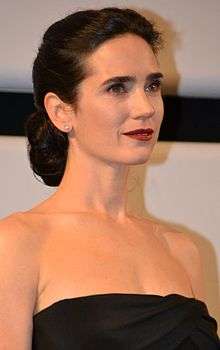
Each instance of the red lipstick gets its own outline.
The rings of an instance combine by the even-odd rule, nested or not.
[[[148,129],[138,129],[124,133],[124,135],[128,136],[128,137],[143,141],[147,141],[151,139],[153,134],[154,130],[150,128],[146,128]]]
[[[149,128],[145,129],[137,129],[124,133],[126,135],[141,134],[148,134],[148,135],[153,133],[153,129]]]

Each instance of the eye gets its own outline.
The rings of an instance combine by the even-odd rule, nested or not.
[[[112,92],[114,94],[120,94],[126,92],[126,90],[124,84],[120,83],[118,83],[111,85],[107,90],[108,92]]]
[[[160,90],[161,88],[161,82],[158,78],[158,80],[153,81],[147,88],[149,92],[156,92]]]

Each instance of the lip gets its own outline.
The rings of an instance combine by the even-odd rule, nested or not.
[[[145,133],[141,134],[135,134],[129,135],[131,134],[127,135],[124,135],[133,139],[135,139],[141,141],[147,141],[151,140],[153,136],[152,135],[148,135]]]
[[[145,128],[147,129],[136,129],[122,134],[127,135],[144,135],[148,136],[153,134],[154,130],[150,128]]]

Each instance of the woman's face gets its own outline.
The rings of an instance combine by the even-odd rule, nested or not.
[[[97,158],[105,162],[118,163],[130,165],[143,163],[147,161],[157,140],[163,116],[163,104],[160,85],[161,81],[159,68],[157,60],[150,46],[141,38],[132,34],[127,34],[112,39],[104,43],[92,54],[86,59],[86,66],[91,73],[87,78],[83,80],[79,87],[79,98],[73,126],[74,128],[74,137],[70,139],[73,149],[76,145],[82,151],[90,156]],[[140,128],[152,128],[154,132],[152,139],[148,141],[142,141],[123,135],[123,133]],[[124,81],[120,82],[114,77],[123,77]],[[105,82],[110,79],[113,81]]]

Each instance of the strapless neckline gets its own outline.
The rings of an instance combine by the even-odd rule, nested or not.
[[[98,299],[104,299],[113,297],[114,298],[133,298],[155,300],[159,300],[164,301],[168,299],[180,299],[191,302],[197,303],[201,305],[206,306],[205,302],[194,297],[191,297],[176,293],[172,293],[165,295],[154,294],[134,293],[120,293],[115,292],[111,293],[100,293],[81,296],[76,297],[64,298],[56,301],[42,309],[32,316],[35,320],[37,318],[41,315],[53,309],[61,304],[65,304],[69,302],[72,303],[82,302],[83,300],[92,301]]]
[[[149,349],[154,350],[164,349],[169,350],[181,350],[204,349],[215,350],[219,349],[219,339],[217,333],[217,322],[209,313],[205,302],[190,296],[175,293],[171,293],[166,295],[135,293],[101,293],[61,299],[56,301],[33,315],[33,325],[32,350],[38,350],[49,349],[53,350],[62,349],[103,349],[110,350],[114,349],[139,350]]]

